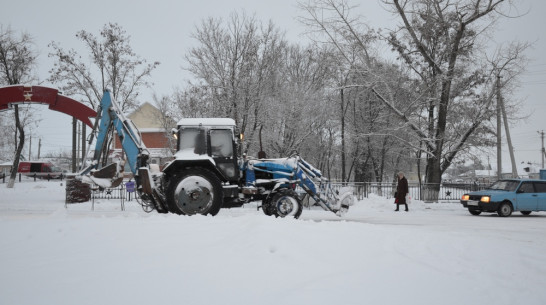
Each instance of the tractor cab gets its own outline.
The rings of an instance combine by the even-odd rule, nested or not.
[[[208,163],[209,169],[213,170],[219,174],[223,181],[236,182],[239,178],[239,171],[237,161],[237,156],[235,130],[236,128],[234,120],[229,118],[186,118],[180,120],[177,125],[178,128],[172,131],[177,139],[177,152],[175,155],[175,161],[194,164],[197,163],[204,164]]]

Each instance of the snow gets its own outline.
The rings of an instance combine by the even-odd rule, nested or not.
[[[175,153],[174,158],[177,160],[207,160],[211,162],[212,164],[216,164],[215,163],[214,159],[206,154],[202,154],[200,155],[195,153],[195,148],[191,147],[192,148],[186,148],[182,149]]]
[[[233,119],[229,118],[183,118],[176,124],[179,126],[201,126],[199,125],[206,126],[235,126],[235,122]]]
[[[267,217],[252,204],[233,209],[224,209],[215,217],[144,213],[135,201],[127,201],[123,212],[119,200],[95,200],[95,210],[91,212],[91,202],[65,205],[64,181],[24,181],[10,190],[0,183],[0,304],[284,304],[545,304],[546,244],[546,213],[534,213],[527,217],[518,215],[503,219],[495,215],[472,216],[457,203],[427,204],[414,200],[408,212],[395,212],[391,200],[375,197],[358,201],[342,219],[320,208],[304,209],[300,220]]]

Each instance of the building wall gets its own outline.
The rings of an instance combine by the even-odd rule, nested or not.
[[[146,102],[128,116],[138,128],[164,128],[162,124],[160,119],[161,115],[160,111],[152,105]]]
[[[143,140],[145,146],[149,148],[167,148],[169,147],[168,140],[165,134],[165,132],[158,131],[152,132],[143,132],[141,131],[142,140]],[[122,148],[121,143],[118,137],[115,137],[114,149],[117,149]]]

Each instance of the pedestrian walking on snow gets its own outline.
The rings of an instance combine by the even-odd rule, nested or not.
[[[398,175],[398,179],[397,190],[395,194],[395,201],[396,207],[395,211],[399,211],[399,206],[402,204],[406,205],[405,206],[405,211],[408,211],[408,205],[406,201],[406,195],[409,193],[408,188],[408,182],[406,178],[405,177],[403,172],[399,172]]]

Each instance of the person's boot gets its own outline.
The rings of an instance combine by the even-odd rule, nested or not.
[[[405,207],[405,211],[408,212],[409,211],[408,206],[406,203]]]
[[[399,211],[399,205],[397,205],[396,209],[393,211]]]

